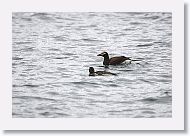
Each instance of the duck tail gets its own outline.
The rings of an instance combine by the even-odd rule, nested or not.
[[[131,61],[142,61],[142,59],[131,59]]]
[[[125,59],[126,60],[131,60],[131,57],[127,57],[123,56]]]

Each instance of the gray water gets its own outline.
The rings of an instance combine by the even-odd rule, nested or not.
[[[12,116],[16,118],[95,118],[155,118],[172,117],[172,21],[172,17],[171,13],[158,12],[136,13],[82,13],[78,12],[74,13],[15,13],[12,14],[12,75],[13,79],[12,98]],[[106,50],[111,57],[120,55],[129,56],[133,59],[139,59],[142,61],[134,61],[130,64],[126,63],[116,66],[111,66],[105,70],[118,74],[118,76],[109,75],[105,76],[96,76],[94,77],[88,76],[88,70],[91,65],[96,70],[104,70],[103,64],[103,58],[96,55]]]

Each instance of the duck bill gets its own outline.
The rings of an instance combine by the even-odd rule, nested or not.
[[[98,56],[103,56],[102,52],[101,54],[96,55]]]

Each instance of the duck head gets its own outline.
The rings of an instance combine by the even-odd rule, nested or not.
[[[89,72],[90,74],[95,72],[93,67],[89,67]]]
[[[89,67],[89,76],[95,76],[95,71],[93,67]]]
[[[104,57],[103,65],[107,68],[109,65],[109,60],[110,62],[109,57],[109,56],[107,52],[102,52],[102,53],[97,55],[97,56],[101,56]]]
[[[103,52],[99,54],[96,56],[100,56],[107,57],[108,55],[108,53],[107,52]]]

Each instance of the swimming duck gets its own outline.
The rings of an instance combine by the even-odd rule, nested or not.
[[[130,60],[131,63],[131,59],[130,58],[132,57],[118,56],[110,58],[109,57],[108,53],[106,52],[102,52],[102,53],[97,55],[97,56],[101,56],[104,57],[103,65],[106,66],[113,65],[117,65],[122,63],[127,60]]]
[[[89,76],[93,76],[100,75],[98,76],[109,75],[117,75],[117,74],[105,71],[95,71],[93,67],[89,67]]]

